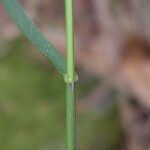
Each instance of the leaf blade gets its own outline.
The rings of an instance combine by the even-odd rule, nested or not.
[[[26,13],[24,9],[17,0],[2,0],[2,2],[10,17],[12,18],[19,28],[29,40],[34,45],[38,48],[41,53],[50,61],[52,62],[52,63],[61,74],[66,74],[66,62],[62,55],[59,52],[53,45],[53,44],[48,41],[35,25],[31,20]]]

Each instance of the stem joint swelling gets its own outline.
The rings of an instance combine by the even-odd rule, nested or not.
[[[74,83],[78,81],[78,75],[76,73],[74,76],[73,81],[72,78],[69,77],[68,74],[64,74],[64,80],[66,84],[70,84]]]

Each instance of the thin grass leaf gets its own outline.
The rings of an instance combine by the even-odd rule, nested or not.
[[[19,0],[1,0],[2,2],[2,3],[10,16],[15,22],[19,28],[25,35],[39,50],[47,59],[53,63],[53,64],[62,75],[66,74],[66,63],[63,57],[53,45],[53,44],[48,41],[38,29],[30,19],[23,8],[18,1]]]

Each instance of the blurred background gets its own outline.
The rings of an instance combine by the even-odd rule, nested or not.
[[[77,150],[150,150],[150,29],[150,15],[149,11],[150,7],[150,0],[75,0],[75,20],[77,60],[77,71],[79,75],[79,80],[76,85],[77,125]],[[51,65],[21,33],[16,26],[11,20],[0,2],[0,149],[5,150],[66,150],[65,141],[65,85],[63,79]],[[65,33],[64,10],[64,1],[60,0],[20,0],[20,1],[34,22],[48,39],[65,55]]]

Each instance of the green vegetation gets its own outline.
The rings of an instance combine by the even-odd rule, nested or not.
[[[65,0],[65,7],[66,25],[66,42],[67,60],[67,73],[65,78],[66,84],[66,124],[67,146],[67,150],[75,150],[76,144],[75,145],[76,133],[76,129],[75,114],[76,110],[75,99],[75,90],[74,83],[76,79],[75,78],[75,59],[74,41],[74,11],[73,13],[74,5],[73,6],[74,2],[73,0]]]
[[[29,58],[26,53],[31,50],[26,47],[27,43],[23,40],[18,40],[8,56],[0,59],[0,129],[0,149],[5,150],[34,150],[32,149],[41,150],[65,150],[66,141],[65,136],[65,103],[64,99],[65,95],[65,85],[63,79],[56,73],[55,69],[50,68],[33,61],[33,58]],[[96,109],[86,113],[82,114],[77,114],[77,149],[82,150],[111,150],[116,150],[119,142],[121,138],[121,132],[120,127],[118,123],[118,116],[116,110],[114,106],[105,112]],[[94,86],[96,82],[92,79],[78,84],[78,92],[79,94],[78,99],[82,95],[86,95]]]
[[[74,140],[75,136],[75,113],[74,94],[74,80],[75,72],[74,67],[75,69],[74,54],[74,33],[73,12],[73,0],[65,0],[66,16],[66,31],[67,51],[67,70],[66,67],[66,63],[63,57],[53,45],[53,44],[48,41],[29,18],[25,11],[20,4],[18,0],[2,0],[2,2],[5,8],[10,16],[15,22],[19,28],[24,34],[39,50],[47,59],[53,63],[53,64],[57,69],[63,76],[65,78],[66,84],[66,116],[67,140],[67,149],[70,150],[74,150],[75,148]]]
[[[4,150],[30,150],[34,149],[39,150],[59,149],[64,150],[66,149],[65,143],[66,139],[64,137],[67,128],[67,150],[75,150],[75,117],[74,86],[75,74],[74,49],[73,4],[73,0],[66,0],[66,21],[67,43],[67,66],[63,57],[53,45],[42,35],[37,28],[28,17],[23,9],[17,0],[2,0],[5,7],[11,17],[25,35],[39,50],[48,60],[52,62],[59,72],[65,77],[67,94],[66,102],[67,104],[66,110],[67,114],[67,126],[66,128],[65,117],[64,84],[63,79],[52,69],[50,74],[47,68],[29,61],[24,52],[22,51],[26,51],[25,42],[19,40],[15,43],[11,54],[0,61],[0,90],[1,94],[0,101],[0,147]],[[79,117],[80,121],[78,123],[79,126],[77,134],[77,142],[79,143],[77,148],[86,150],[95,149],[102,149],[104,150],[116,148],[120,134],[119,124],[117,122],[117,112],[113,113],[114,107],[111,108],[109,114],[103,112],[99,113],[96,111],[90,113]],[[93,114],[98,114],[101,115],[100,119],[93,117]],[[80,86],[78,90],[84,91]],[[101,119],[101,121],[97,120]],[[111,121],[109,125],[109,121]],[[116,135],[112,134],[116,133]]]
[[[19,0],[2,0],[2,2],[9,15],[14,21],[18,27],[24,34],[38,49],[47,59],[53,63],[53,64],[62,75],[66,74],[66,63],[63,57],[53,45],[53,44],[49,42],[39,30],[36,26],[30,19],[25,11],[18,1]]]

